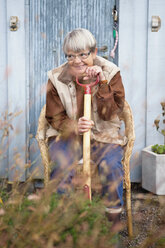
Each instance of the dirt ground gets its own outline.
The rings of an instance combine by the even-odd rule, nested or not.
[[[132,184],[132,204],[133,226],[133,232],[134,236],[131,241],[128,237],[127,228],[122,229],[121,233],[121,237],[123,245],[122,244],[122,248],[129,247],[133,248],[138,247],[152,248],[159,247],[165,247],[165,196],[159,196],[149,192],[143,189],[140,184]],[[127,219],[125,209],[122,213],[121,219],[125,227],[126,227],[126,219]]]

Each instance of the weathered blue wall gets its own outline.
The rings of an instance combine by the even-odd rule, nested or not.
[[[165,0],[121,0],[120,3],[119,44],[119,67],[120,67],[126,92],[126,97],[132,108],[134,116],[136,137],[131,164],[131,179],[135,182],[141,181],[141,150],[146,146],[158,143],[163,143],[163,136],[159,134],[154,126],[154,119],[161,114],[161,107],[160,102],[165,100],[165,76],[164,72],[165,56],[164,42],[165,38]],[[161,19],[161,29],[157,32],[151,32],[151,20],[152,16],[159,16]]]
[[[80,27],[89,29],[93,33],[96,38],[98,43],[98,47],[107,46],[108,50],[99,54],[107,56],[110,60],[109,54],[114,42],[112,30],[113,30],[113,26],[112,9],[114,5],[114,0],[105,1],[107,0],[100,1],[94,0],[87,1],[85,0],[63,0],[59,1],[49,0],[50,1],[43,0],[30,1],[30,102],[31,100],[30,117],[31,133],[36,134],[36,125],[41,108],[45,102],[45,95],[44,86],[47,80],[47,71],[62,64],[65,60],[62,48],[63,40],[67,32],[71,31],[72,29]]]
[[[56,67],[66,61],[62,49],[63,41],[66,34],[75,28],[79,27],[88,29],[93,33],[96,38],[98,47],[107,46],[107,51],[104,52],[98,51],[98,55],[105,56],[111,61],[110,52],[114,45],[113,30],[113,22],[112,11],[115,1],[113,0],[104,0],[100,1],[96,0],[92,0],[88,1],[84,0],[63,0],[59,1],[49,0],[40,0],[34,1],[30,0],[29,11],[30,16],[29,21],[30,25],[29,29],[30,37],[29,49],[30,53],[30,93],[29,97],[30,103],[30,132],[33,136],[30,140],[30,157],[31,161],[35,161],[32,167],[33,171],[40,163],[40,159],[36,150],[36,142],[35,138],[40,111],[45,102],[45,88],[47,80],[47,71]],[[38,169],[38,177],[41,177],[43,173],[43,168]],[[116,58],[115,63],[117,60],[117,53]]]
[[[39,152],[37,155],[35,136],[38,118],[41,108],[45,102],[45,87],[47,79],[47,71],[57,66],[64,61],[64,57],[62,53],[62,42],[66,33],[72,29],[78,27],[84,27],[90,29],[96,37],[99,47],[107,44],[108,50],[100,55],[107,56],[113,46],[114,42],[112,35],[112,16],[111,14],[114,1],[100,1],[96,0],[84,1],[68,0],[59,1],[51,0],[47,1],[17,0],[0,0],[0,18],[1,28],[0,49],[0,88],[0,120],[2,120],[2,115],[7,109],[8,113],[22,110],[22,114],[10,122],[14,129],[9,129],[10,132],[6,139],[5,149],[0,145],[0,177],[6,177],[13,181],[13,173],[19,164],[23,165],[21,169],[20,180],[24,180],[26,176],[25,164],[29,158],[26,153],[30,145],[30,159],[34,162],[32,168],[36,166],[40,161]],[[153,121],[161,112],[160,102],[165,100],[165,78],[164,73],[165,51],[164,47],[165,33],[164,18],[165,20],[165,0],[120,0],[119,27],[119,65],[126,92],[126,97],[130,104],[134,114],[136,138],[131,166],[132,181],[141,181],[141,150],[147,145],[154,143],[163,143],[163,137],[157,133],[153,125]],[[162,23],[161,29],[156,33],[151,32],[151,15],[156,15],[160,16]],[[10,16],[18,16],[19,20],[19,29],[15,32],[11,32],[9,28],[9,22]],[[43,175],[43,167],[39,167],[38,179]],[[20,152],[19,156],[14,156],[17,154],[16,150]],[[8,74],[4,73],[8,67]],[[2,131],[0,131],[0,138],[2,138]]]
[[[25,53],[25,3],[21,0],[16,1],[10,0],[0,0],[0,22],[2,25],[2,31],[0,39],[0,121],[2,121],[0,127],[1,130],[0,135],[1,139],[5,133],[5,139],[4,144],[0,138],[0,176],[7,178],[11,181],[17,180],[24,181],[26,177],[25,171],[26,151],[26,132],[27,110],[26,101],[27,93],[26,89],[25,70],[25,62],[26,58]],[[18,16],[18,31],[10,31],[10,16]]]

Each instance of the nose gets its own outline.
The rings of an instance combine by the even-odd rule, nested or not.
[[[81,63],[81,58],[80,60],[79,56],[76,56],[74,60],[75,63]]]

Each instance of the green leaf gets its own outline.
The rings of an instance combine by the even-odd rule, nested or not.
[[[157,154],[165,154],[165,145],[161,145],[155,144],[157,145],[153,145],[151,148],[152,151]]]

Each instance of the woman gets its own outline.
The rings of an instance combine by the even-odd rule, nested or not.
[[[98,56],[97,55],[96,41],[93,35],[87,29],[76,29],[67,34],[64,40],[63,48],[67,61],[65,64],[48,72],[49,79],[47,85],[46,108],[46,118],[50,126],[47,132],[49,139],[49,143],[51,160],[56,162],[51,174],[51,178],[58,178],[61,172],[65,172],[67,168],[72,168],[68,174],[59,186],[58,191],[65,191],[65,186],[72,185],[72,180],[74,176],[74,170],[71,166],[74,162],[79,160],[82,156],[81,141],[83,133],[91,129],[91,158],[98,166],[102,184],[102,196],[104,197],[106,210],[112,218],[120,213],[123,202],[122,196],[123,194],[123,171],[121,161],[123,153],[123,147],[126,143],[126,137],[121,137],[119,133],[120,126],[119,115],[123,108],[125,95],[119,68],[113,63]],[[83,103],[84,95],[82,87],[76,84],[76,76],[81,83],[88,83],[95,80],[97,75],[99,75],[99,84],[92,89],[92,120],[86,119],[83,115]]]

